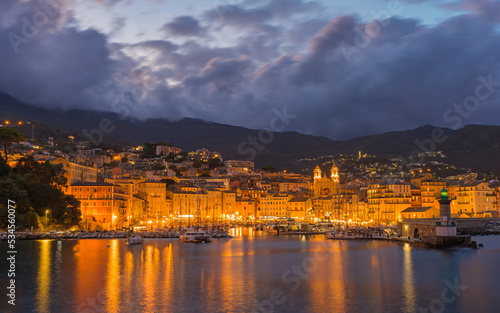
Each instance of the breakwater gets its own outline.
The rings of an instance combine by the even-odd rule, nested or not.
[[[15,235],[17,240],[31,240],[54,239],[113,239],[126,238],[136,233],[124,231],[122,232],[16,232]],[[180,238],[181,233],[174,231],[168,231],[166,232],[141,232],[139,233],[142,238]],[[214,238],[233,238],[226,232],[207,232]],[[8,232],[0,232],[0,240],[7,240],[8,236]]]

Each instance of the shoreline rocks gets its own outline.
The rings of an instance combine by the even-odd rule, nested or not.
[[[31,240],[54,239],[58,240],[61,239],[123,239],[127,238],[133,234],[132,232],[124,231],[126,232],[79,232],[75,233],[65,232],[49,232],[51,233],[43,232],[15,232],[16,240]],[[141,237],[147,239],[172,239],[179,238],[181,234],[175,231],[173,232],[140,232]],[[233,238],[226,232],[208,232],[214,238]],[[8,232],[0,232],[0,240],[8,240]]]

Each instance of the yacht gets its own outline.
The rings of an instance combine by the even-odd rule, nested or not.
[[[288,218],[288,219],[280,221],[277,226],[279,227],[281,231],[300,231],[302,227],[302,223],[295,221],[296,220],[292,218]]]
[[[346,231],[342,232],[333,231],[331,232],[327,232],[326,234],[326,238],[329,239],[338,239],[343,240],[348,239],[346,240],[353,239],[360,239],[355,233]]]
[[[127,241],[128,245],[141,244],[143,243],[144,239],[137,234],[135,234],[127,238]]]
[[[206,233],[203,231],[187,231],[182,235],[180,237],[180,241],[183,242],[191,242],[198,243],[203,242],[203,243],[207,242],[211,242],[212,240],[211,236]]]

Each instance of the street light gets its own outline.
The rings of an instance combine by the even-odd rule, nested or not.
[[[45,225],[47,228],[48,224],[48,219],[47,215],[49,211],[47,209],[45,212],[45,219],[46,225]]]

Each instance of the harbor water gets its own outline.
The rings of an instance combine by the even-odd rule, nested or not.
[[[175,239],[147,239],[141,245],[127,246],[124,239],[50,240],[17,241],[16,272],[16,306],[7,305],[8,264],[5,256],[0,259],[2,296],[0,312],[118,312],[122,313],[153,312],[421,312],[500,312],[498,289],[500,282],[500,236],[473,237],[485,247],[477,250],[465,248],[439,250],[414,247],[407,244],[384,241],[358,240],[327,240],[323,235],[307,236],[277,236],[247,228],[232,229],[233,239],[216,239],[211,243],[200,244],[182,243]],[[6,241],[1,241],[0,246],[1,251],[8,251]]]

